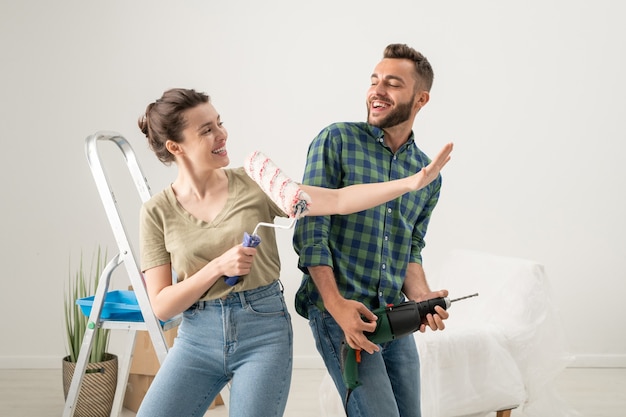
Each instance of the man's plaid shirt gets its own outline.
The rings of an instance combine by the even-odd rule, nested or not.
[[[438,200],[441,184],[441,175],[435,180],[422,190],[408,193],[396,199],[368,210],[348,215],[305,217],[298,220],[294,233],[293,246],[299,256],[298,266],[304,273],[302,283],[296,295],[296,311],[304,317],[308,317],[308,308],[311,303],[323,310],[323,302],[311,278],[307,273],[307,266],[327,265],[333,268],[339,290],[344,297],[362,302],[370,309],[403,301],[402,288],[409,262],[421,263],[421,251],[425,245],[424,239],[431,214]],[[384,143],[384,133],[382,129],[363,123],[335,123],[322,130],[310,145],[303,180],[304,184],[336,189],[354,184],[377,182],[398,179],[416,173],[431,161],[414,143],[414,135],[394,154]],[[314,204],[324,204],[315,200]]]

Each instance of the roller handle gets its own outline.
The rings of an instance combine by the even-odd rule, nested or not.
[[[242,245],[245,247],[257,247],[261,241],[260,236],[253,234],[251,235],[244,231],[244,235]],[[229,277],[225,277],[225,281],[227,285],[234,286],[238,281],[240,276],[231,276]]]

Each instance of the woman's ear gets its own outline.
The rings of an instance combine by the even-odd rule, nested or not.
[[[165,144],[166,149],[173,155],[179,155],[183,153],[182,148],[179,143],[175,142],[171,140],[167,140]]]

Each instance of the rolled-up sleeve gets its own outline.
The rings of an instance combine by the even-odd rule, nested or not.
[[[341,182],[342,175],[341,171],[340,142],[334,141],[332,129],[326,127],[310,144],[307,156],[307,161],[302,183],[331,189],[337,189]],[[308,267],[321,265],[333,267],[332,253],[329,244],[330,216],[310,216],[298,220],[294,233],[293,244],[295,250],[299,257],[298,266],[303,273],[308,273]],[[312,204],[324,204],[324,201],[313,201]]]

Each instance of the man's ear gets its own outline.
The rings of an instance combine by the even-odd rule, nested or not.
[[[171,140],[167,140],[165,144],[166,149],[173,155],[179,155],[183,153],[182,146],[181,148],[180,144]]]
[[[416,93],[416,98],[414,104],[415,105],[417,110],[421,109],[424,106],[428,103],[430,96],[429,92],[425,90],[421,90]]]

